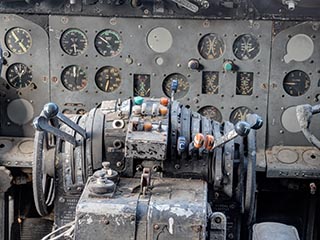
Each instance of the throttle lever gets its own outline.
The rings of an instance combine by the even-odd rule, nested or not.
[[[213,147],[212,144],[212,138],[210,143],[206,143],[207,139],[210,139],[208,138],[204,138],[201,133],[196,134],[196,135],[193,142],[194,148],[198,149],[202,147],[204,143],[207,149],[207,150],[213,151],[214,149],[223,145],[230,141],[239,136],[245,137],[249,134],[251,129],[252,129],[256,130],[261,128],[263,124],[263,120],[262,119],[259,115],[255,114],[248,114],[247,117],[247,121],[239,121],[239,122],[235,124],[235,128],[217,139],[214,139],[214,142]],[[211,149],[208,149],[208,146],[211,146]],[[200,142],[199,139],[203,139]]]
[[[65,115],[60,112],[59,113],[59,108],[57,104],[53,103],[47,103],[44,107],[39,117],[36,117],[33,122],[33,125],[36,130],[41,131],[46,131],[54,135],[59,137],[75,146],[77,146],[77,142],[74,137],[67,133],[62,131],[56,127],[50,126],[49,121],[56,123],[60,120],[62,122],[78,133],[85,139],[86,139],[86,134],[85,130],[65,116]]]

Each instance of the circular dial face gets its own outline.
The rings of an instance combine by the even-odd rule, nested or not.
[[[77,56],[83,54],[85,51],[88,45],[88,41],[86,35],[81,30],[77,29],[67,29],[62,35],[60,41],[61,46],[64,51],[65,52],[69,55],[73,56]]]
[[[31,70],[25,64],[21,63],[16,63],[8,67],[6,74],[6,77],[9,84],[13,87],[18,89],[27,87],[28,86],[31,84],[33,76]]]
[[[122,42],[121,37],[119,33],[113,30],[107,29],[108,30],[104,30],[97,34],[96,38],[95,39],[95,46],[97,50],[102,56],[109,57],[113,57],[117,55],[121,52],[122,46]]]
[[[189,90],[189,83],[187,79],[184,75],[177,73],[173,74],[172,74],[165,78],[162,84],[163,91],[167,97],[171,97],[172,90],[171,89],[171,84],[173,80],[177,80],[178,82],[178,88],[174,96],[175,96],[176,100],[185,96]]]
[[[95,80],[96,84],[99,89],[105,92],[112,92],[119,88],[121,81],[120,73],[119,69],[116,68],[111,66],[105,66],[107,67],[103,67],[96,73]]]
[[[198,112],[200,114],[210,119],[211,120],[213,120],[221,123],[222,121],[222,117],[221,113],[216,107],[212,106],[204,106],[206,107],[202,107]]]
[[[307,92],[310,86],[310,80],[309,76],[304,72],[299,70],[295,70],[290,72],[285,76],[283,83],[283,87],[286,93],[290,95],[291,96],[300,96]]]
[[[234,41],[233,48],[233,52],[236,57],[240,60],[247,60],[254,59],[258,54],[260,50],[260,45],[257,38],[254,36],[250,34],[245,34],[240,36]]]
[[[31,48],[32,44],[32,39],[30,33],[26,30],[22,28],[18,27],[17,28],[13,28],[8,31],[5,37],[5,41],[7,46],[10,51],[16,54],[24,54]]]
[[[83,69],[79,66],[75,65],[71,65],[64,69],[61,75],[61,80],[64,87],[71,91],[78,91],[84,89],[87,85],[88,81],[86,75],[86,74]]]
[[[210,33],[201,38],[198,45],[198,50],[201,56],[205,59],[212,60],[212,59],[216,59],[223,55],[223,54],[225,50],[225,46],[222,38],[216,34],[212,33]]]
[[[253,113],[253,111],[247,107],[243,106],[237,108],[231,113],[230,118],[230,123],[231,121],[234,125],[235,124],[239,121],[245,121],[246,119],[247,114]]]

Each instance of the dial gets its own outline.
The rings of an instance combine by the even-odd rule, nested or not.
[[[81,30],[77,29],[67,29],[62,35],[60,41],[61,46],[64,51],[65,52],[69,55],[73,56],[77,56],[82,54],[86,51],[88,44],[88,40],[86,35]]]
[[[260,51],[260,45],[257,38],[253,35],[249,34],[245,34],[240,36],[234,41],[233,48],[233,52],[236,57],[240,60],[248,60],[253,59],[257,56]]]
[[[149,97],[150,97],[150,75],[146,74],[134,74],[134,96]]]
[[[295,70],[290,72],[285,76],[283,83],[283,87],[286,93],[290,95],[291,96],[300,96],[306,93],[310,87],[310,80],[309,76],[304,72],[299,70]]]
[[[108,30],[104,30],[97,34],[96,38],[95,39],[95,46],[97,50],[102,56],[109,57],[113,57],[117,55],[121,52],[122,46],[122,41],[121,37],[119,33],[113,30],[107,29]]]
[[[177,80],[178,82],[178,88],[176,93],[175,94],[175,98],[177,99],[181,98],[185,96],[189,90],[189,83],[187,79],[184,75],[177,73],[173,74],[172,74],[165,78],[162,85],[163,91],[167,97],[171,97],[171,84],[173,80]]]
[[[205,71],[203,72],[202,81],[202,93],[205,94],[218,94],[219,92],[219,72],[211,71]]]
[[[247,114],[249,114],[253,113],[253,111],[247,107],[243,106],[237,108],[231,113],[230,118],[230,123],[231,121],[234,125],[235,124],[239,121],[245,121],[246,119]]]
[[[87,85],[88,82],[85,71],[79,66],[75,65],[71,65],[71,66],[66,67],[63,71],[61,75],[61,80],[64,87],[71,91],[78,91],[84,89]]]
[[[121,83],[121,78],[119,69],[111,66],[104,66],[106,67],[102,67],[97,73],[95,77],[95,81],[98,88],[103,91],[106,92],[112,92],[119,88],[119,87]]]
[[[213,120],[221,123],[222,121],[222,115],[221,113],[216,107],[212,106],[205,106],[201,108],[198,112],[200,114],[210,119],[211,120]]]
[[[32,81],[33,75],[32,77],[32,73],[29,67],[22,63],[16,63],[8,67],[6,74],[6,77],[9,84],[13,87],[17,89],[24,88],[30,85]]]
[[[211,60],[216,59],[223,55],[223,54],[225,50],[225,46],[222,38],[216,34],[212,33],[210,33],[201,38],[198,45],[198,50],[201,56],[205,59]]]
[[[254,76],[253,72],[238,72],[237,75],[236,90],[236,94],[239,95],[252,95],[253,91],[253,76]]]
[[[14,28],[13,28],[8,31],[5,37],[5,41],[7,46],[10,51],[16,54],[24,54],[28,52],[32,45],[32,39],[30,33],[26,30],[22,28],[18,27]]]

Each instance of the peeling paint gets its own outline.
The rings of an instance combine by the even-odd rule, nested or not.
[[[188,218],[189,217],[193,215],[193,212],[189,209],[185,209],[178,207],[171,207],[170,212],[178,216],[178,217],[182,217],[184,216]]]

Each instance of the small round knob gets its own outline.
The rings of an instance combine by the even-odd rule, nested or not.
[[[233,71],[235,67],[234,63],[230,60],[228,60],[223,63],[223,67],[224,71],[228,72]]]
[[[135,105],[142,105],[142,104],[144,100],[144,98],[139,96],[138,96],[134,98],[134,101]]]
[[[58,114],[59,110],[59,108],[57,104],[50,102],[51,103],[47,103],[44,107],[43,111],[45,115],[48,119],[50,119],[54,117]]]
[[[188,63],[188,68],[192,70],[198,70],[200,68],[200,64],[198,60],[196,59],[190,59]]]
[[[250,129],[250,124],[244,121],[239,121],[235,126],[235,130],[239,136],[246,136],[249,134],[251,127]]]

